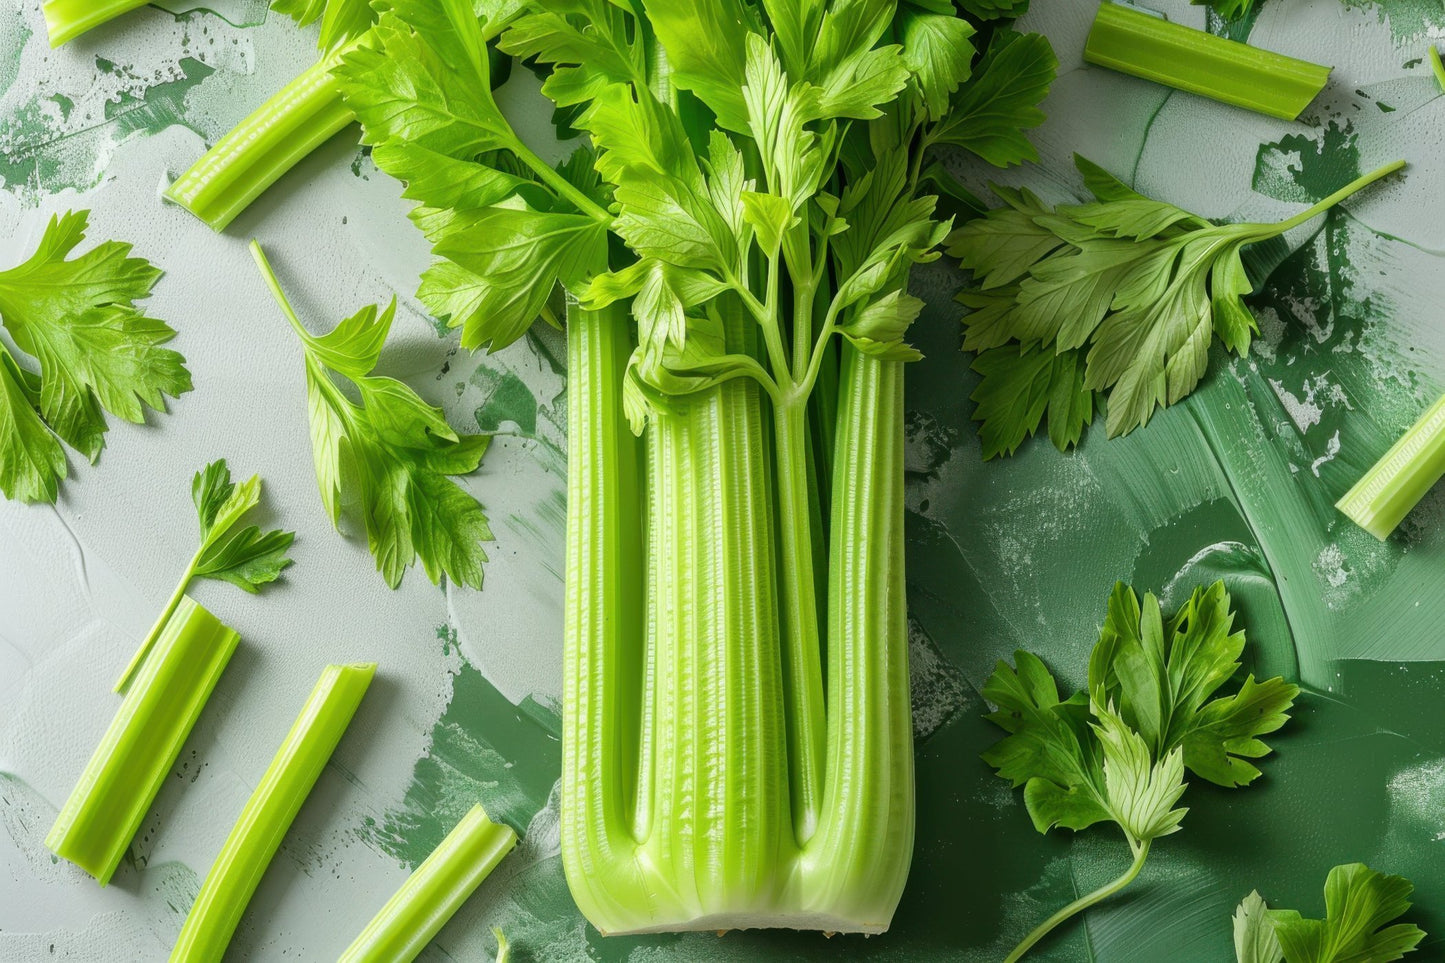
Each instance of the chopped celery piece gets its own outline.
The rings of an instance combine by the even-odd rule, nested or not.
[[[146,4],[150,0],[45,0],[42,10],[46,23],[50,46],[56,48],[76,37],[121,15]]]
[[[1266,51],[1174,23],[1118,3],[1101,3],[1085,46],[1085,61],[1282,119],[1295,119],[1325,86],[1332,68]]]
[[[340,963],[408,963],[418,955],[517,842],[516,834],[509,827],[492,822],[480,804],[474,806],[406,881],[341,956]],[[499,952],[505,952],[505,941],[499,938]]]
[[[292,727],[236,821],[187,916],[170,958],[173,963],[203,963],[221,960],[243,912],[291,824],[351,720],[375,673],[375,663],[327,665]]]
[[[1421,499],[1445,474],[1445,396],[1436,402],[1336,504],[1337,508],[1358,525],[1381,540],[1386,539]]]
[[[46,838],[46,846],[58,856],[77,864],[104,885],[110,880],[237,645],[239,636],[192,599],[183,596],[175,607],[96,750]]]
[[[354,114],[346,107],[330,71],[350,45],[341,45],[293,80],[235,127],[165,190],[163,196],[185,208],[216,231],[224,230],[238,214],[293,166],[353,121]]]
[[[241,519],[259,504],[262,487],[260,477],[255,475],[238,485],[233,483],[226,461],[221,459],[207,465],[192,478],[192,497],[199,515],[200,543],[161,615],[115,684],[115,692],[123,691],[151,650],[193,578],[206,578],[230,582],[248,592],[257,593],[263,585],[274,582],[292,562],[286,555],[295,533],[278,530],[263,533],[257,525],[236,528]]]

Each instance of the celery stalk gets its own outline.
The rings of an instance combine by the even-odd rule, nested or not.
[[[327,666],[289,732],[234,825],[187,916],[170,958],[173,963],[202,963],[221,960],[243,912],[291,824],[351,720],[375,673],[375,663]],[[142,672],[153,660],[147,659]]]
[[[328,53],[263,104],[226,135],[165,190],[164,196],[184,208],[219,232],[283,174],[354,120],[352,112],[345,106],[337,83],[329,71],[354,44],[355,40]]]
[[[508,827],[491,822],[480,804],[474,806],[404,883],[341,956],[340,963],[411,963],[517,842],[516,834]]]
[[[1085,61],[1281,119],[1296,119],[1327,83],[1331,68],[1263,50],[1184,26],[1108,0],[1099,7],[1083,53]]]
[[[1438,48],[1432,44],[1429,48],[1428,57],[1432,73],[1436,82],[1438,89],[1445,93],[1445,62],[1443,62]]]
[[[1385,540],[1423,497],[1445,474],[1445,396],[1435,403],[1337,503],[1336,507],[1358,525],[1380,540]]]
[[[150,658],[145,661],[109,727],[46,838],[46,846],[58,856],[75,863],[104,885],[110,880],[238,643],[238,635],[189,597],[182,597],[158,636]]]
[[[904,546],[904,484],[903,363],[870,357],[844,342],[839,386],[836,466],[833,475],[827,633],[828,690],[827,775],[817,831],[804,848],[801,861],[810,911],[852,921],[859,932],[885,931],[903,891],[911,861],[914,833],[912,722],[909,689]]]
[[[72,39],[123,14],[146,4],[150,0],[45,0],[42,10],[46,23],[50,46],[57,48]]]

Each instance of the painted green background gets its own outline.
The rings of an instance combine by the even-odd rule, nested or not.
[[[996,737],[977,692],[998,659],[1021,647],[1040,653],[1069,685],[1080,683],[1110,585],[1121,578],[1177,604],[1195,584],[1224,577],[1240,605],[1253,671],[1297,678],[1307,690],[1256,786],[1236,792],[1191,785],[1183,832],[1160,843],[1137,884],[1039,947],[1034,960],[1227,961],[1231,910],[1254,887],[1272,903],[1319,915],[1324,875],[1333,864],[1357,860],[1416,880],[1420,925],[1445,937],[1445,546],[1445,500],[1437,491],[1386,545],[1349,527],[1331,503],[1443,387],[1445,337],[1419,344],[1400,334],[1395,274],[1438,263],[1433,253],[1339,209],[1287,249],[1259,253],[1279,265],[1252,300],[1263,335],[1248,359],[1216,357],[1204,387],[1131,437],[1107,442],[1097,429],[1069,456],[1032,442],[1010,461],[983,464],[969,418],[974,377],[958,349],[957,270],[943,261],[918,272],[929,306],[916,338],[928,358],[911,369],[908,385],[909,589],[918,758],[919,831],[912,878],[890,934],[870,939],[770,933],[603,939],[578,917],[547,839],[559,762],[557,707],[544,697],[513,703],[456,646],[466,615],[420,625],[410,641],[452,661],[446,709],[428,727],[426,752],[411,762],[411,788],[343,829],[391,872],[417,864],[476,799],[532,837],[423,955],[424,960],[471,958],[490,925],[507,931],[517,960],[817,960],[839,957],[905,961],[996,960],[1041,917],[1125,867],[1126,847],[1107,832],[1036,834],[1018,797],[977,758]],[[0,181],[19,206],[100,184],[119,145],[181,123],[212,140],[226,124],[195,104],[227,71],[182,58],[173,76],[130,84],[87,123],[72,123],[74,103],[19,70],[29,20],[0,9]],[[1353,4],[1403,83],[1376,91],[1334,90],[1309,117],[1259,144],[1246,194],[1281,205],[1305,205],[1350,179],[1402,114],[1434,100],[1412,52],[1445,23],[1438,1]],[[457,384],[453,418],[504,436],[550,474],[565,472],[558,340],[545,332],[512,349],[508,361],[456,358],[418,378]],[[1211,158],[1171,142],[1190,100],[1129,84],[1102,88],[1127,99],[1091,103],[1100,142],[1127,145],[1103,161],[1171,200]],[[563,505],[555,493],[512,520],[541,543],[545,577],[557,579]],[[1087,0],[1037,0],[1029,22],[1055,35],[1068,68]],[[1064,151],[1046,144],[1042,168],[1008,175],[1064,197],[1072,184]],[[203,866],[158,868],[177,878],[162,928],[178,928]],[[283,959],[287,947],[242,930],[239,956]],[[322,154],[367,179],[379,176],[355,149],[335,146]],[[230,25],[261,24],[261,4],[236,3]],[[277,78],[305,61],[270,62],[260,50],[256,70]],[[29,796],[22,780],[6,776],[0,807]],[[213,13],[181,13],[183,28],[203,35]],[[299,201],[306,184],[293,176],[275,190]],[[1304,1],[1295,7],[1338,18],[1338,5]],[[97,76],[128,69],[97,57]],[[1253,21],[1215,29],[1245,38]],[[1433,938],[1421,956],[1439,957],[1445,938]],[[1294,0],[1267,0],[1264,18]],[[987,175],[959,162],[975,182]]]

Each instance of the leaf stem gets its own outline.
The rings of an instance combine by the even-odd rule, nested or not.
[[[1150,848],[1151,840],[1137,841],[1130,836],[1128,840],[1133,854],[1133,860],[1128,870],[1115,880],[1075,900],[1056,912],[1027,935],[1005,959],[1003,963],[1017,963],[1032,947],[1061,923],[1120,891],[1135,879],[1142,868]]]
[[[133,656],[113,687],[113,691],[119,693],[124,691],[161,635],[183,599],[205,548],[204,542],[191,559],[179,582],[154,625]]]
[[[1318,215],[1323,213],[1357,192],[1379,180],[1402,169],[1407,163],[1403,160],[1398,160],[1377,169],[1356,179],[1309,208],[1275,227],[1275,233],[1281,234],[1300,226]]]
[[[253,239],[249,246],[254,259],[259,268],[265,282],[282,312],[296,332],[309,347],[312,337],[305,328],[291,305],[258,241]]]
[[[561,196],[569,201],[581,212],[607,224],[612,223],[612,216],[604,209],[544,161],[514,135],[510,147],[514,154],[536,173],[544,182]]]

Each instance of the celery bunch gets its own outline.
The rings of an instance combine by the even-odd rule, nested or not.
[[[914,819],[903,561],[903,363],[917,356],[906,336],[923,303],[906,292],[911,266],[932,259],[949,226],[921,185],[942,176],[923,156],[934,145],[955,145],[1001,165],[1033,157],[1020,128],[1033,126],[1056,64],[1045,40],[996,28],[986,49],[948,0],[906,3],[854,0],[646,2],[486,0],[476,11],[468,0],[396,0],[334,72],[379,167],[402,180],[437,257],[417,296],[461,331],[464,346],[502,348],[566,304],[569,364],[569,498],[561,848],[569,883],[582,912],[604,933],[775,926],[869,933],[887,930],[910,866]],[[548,73],[541,89],[590,140],[555,167],[520,138],[491,95],[490,40]]]

